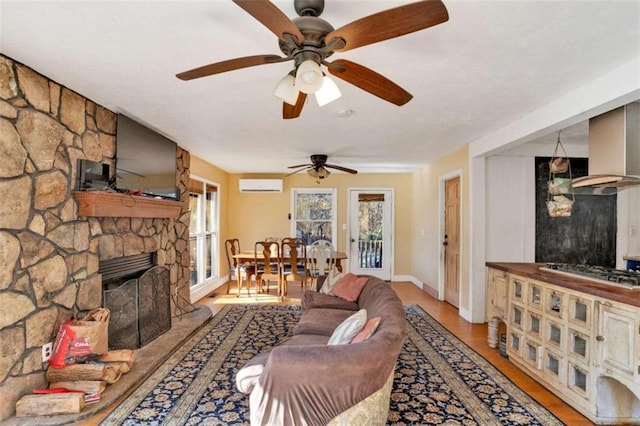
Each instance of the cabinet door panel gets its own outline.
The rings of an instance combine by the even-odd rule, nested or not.
[[[585,298],[574,295],[570,295],[569,300],[569,321],[574,325],[580,327],[585,330],[590,330],[593,326],[592,320],[593,302]]]
[[[506,311],[507,301],[507,295],[508,279],[504,271],[489,269],[488,277],[487,300],[487,319],[491,319],[491,317],[496,316],[504,320]]]
[[[601,304],[599,335],[597,339],[600,341],[600,360],[604,366],[612,369],[627,376],[632,379],[637,375],[637,370],[638,356],[636,346],[636,334],[638,331],[638,320],[636,316],[629,312],[606,304]]]

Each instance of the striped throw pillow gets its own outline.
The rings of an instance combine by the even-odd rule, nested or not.
[[[367,313],[366,309],[360,309],[360,310],[343,321],[334,331],[328,342],[328,345],[334,345],[349,344],[354,337],[362,330],[367,320]]]

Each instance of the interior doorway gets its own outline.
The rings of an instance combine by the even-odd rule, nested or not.
[[[443,249],[444,293],[444,300],[457,308],[459,307],[460,289],[460,175],[444,180],[444,227],[444,231],[442,243]]]
[[[362,190],[350,189],[349,194],[349,255],[350,271],[355,274],[369,274],[390,281],[393,261],[392,243],[393,235],[393,191],[389,189]]]

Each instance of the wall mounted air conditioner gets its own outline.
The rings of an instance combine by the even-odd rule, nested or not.
[[[275,192],[283,192],[283,179],[239,179],[239,188],[240,192],[252,192],[256,193]]]

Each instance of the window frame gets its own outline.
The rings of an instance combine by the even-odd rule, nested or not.
[[[198,229],[195,231],[189,227],[189,250],[191,258],[191,243],[193,238],[196,238],[196,251],[202,255],[195,259],[198,265],[196,269],[198,276],[196,284],[191,284],[191,276],[189,276],[189,286],[192,299],[194,295],[199,295],[205,292],[212,291],[214,283],[220,276],[220,229],[220,184],[196,175],[191,175],[188,194],[190,200],[195,193],[191,191],[191,180],[202,184],[202,193],[196,195],[205,202],[197,202],[198,214]],[[207,193],[207,187],[215,187],[217,191],[210,191],[215,194],[215,199],[212,201],[213,207],[209,213],[212,219],[210,222],[211,227],[210,231],[206,229],[207,221],[206,209]],[[206,277],[206,263],[207,261],[205,253],[207,249],[206,242],[209,235],[211,238],[211,251],[210,258],[211,262],[210,277]],[[194,258],[189,260],[193,262]]]
[[[327,194],[331,195],[331,241],[334,248],[337,248],[338,240],[338,210],[337,189],[332,187],[315,188],[303,187],[291,188],[291,235],[296,236],[298,218],[296,217],[297,213],[296,203],[298,194]]]

